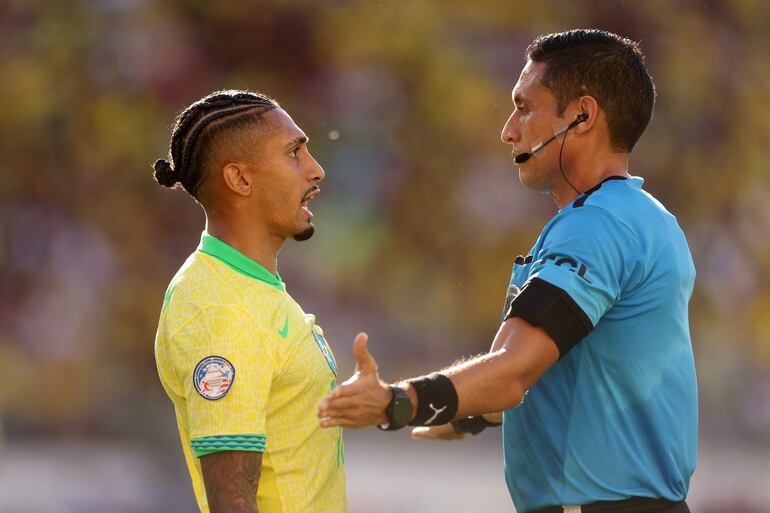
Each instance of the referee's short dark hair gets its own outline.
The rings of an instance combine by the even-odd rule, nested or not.
[[[558,115],[562,115],[568,103],[584,95],[591,95],[606,113],[612,147],[615,151],[630,152],[646,128],[651,118],[656,95],[653,81],[646,68],[643,55],[637,43],[607,31],[591,29],[578,29],[545,35],[536,38],[526,50],[526,57],[533,62],[547,64],[541,83],[556,95],[558,103]]]

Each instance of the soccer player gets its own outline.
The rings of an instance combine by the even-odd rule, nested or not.
[[[488,353],[432,374],[390,386],[379,380],[375,361],[366,349],[366,334],[359,334],[354,342],[357,372],[318,406],[323,426],[361,427],[376,424],[387,430],[407,425],[434,427],[461,418],[460,429],[477,430],[489,422],[478,414],[503,411],[503,442],[505,477],[518,512],[687,512],[686,497],[696,455],[697,417],[696,377],[688,325],[688,304],[696,276],[685,237],[673,216],[643,188],[643,179],[629,175],[628,156],[651,118],[656,93],[637,43],[599,30],[575,30],[537,37],[527,49],[527,62],[513,91],[514,110],[502,130],[502,140],[511,145],[523,185],[551,195],[558,209],[528,253],[515,259],[500,327]]]
[[[315,414],[316,404],[336,386],[336,363],[319,326],[289,295],[277,270],[277,254],[287,238],[306,241],[314,231],[309,203],[319,192],[318,182],[324,178],[324,171],[307,150],[308,137],[275,101],[259,93],[221,90],[193,103],[178,116],[171,138],[169,161],[160,159],[154,164],[156,182],[169,188],[180,184],[205,210],[206,226],[199,245],[173,277],[165,295],[155,345],[156,360],[161,381],[175,408],[181,440],[200,511],[213,513],[250,512],[275,513],[346,512],[345,481],[341,429],[327,430],[319,428]]]

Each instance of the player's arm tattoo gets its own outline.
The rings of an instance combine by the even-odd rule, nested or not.
[[[244,451],[224,451],[203,456],[200,461],[208,502],[211,513],[258,513],[256,502],[256,496],[261,470],[262,457],[261,453]]]

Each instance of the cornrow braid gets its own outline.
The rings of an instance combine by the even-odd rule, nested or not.
[[[154,164],[156,182],[162,185],[173,189],[178,182],[189,193],[196,198],[204,177],[204,167],[210,144],[218,135],[232,128],[243,127],[259,122],[260,117],[265,113],[279,106],[277,102],[262,93],[236,90],[224,90],[215,92],[195,102],[185,109],[176,119],[172,134],[169,152],[169,160],[159,159]]]

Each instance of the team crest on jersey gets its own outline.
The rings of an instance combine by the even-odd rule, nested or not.
[[[216,400],[220,399],[226,395],[232,386],[235,376],[235,368],[228,360],[220,356],[210,356],[203,359],[197,364],[193,373],[193,380],[196,391],[204,398],[210,400]]]
[[[322,334],[313,329],[312,332],[314,338],[318,346],[335,376],[337,375],[337,370],[335,361]]]

